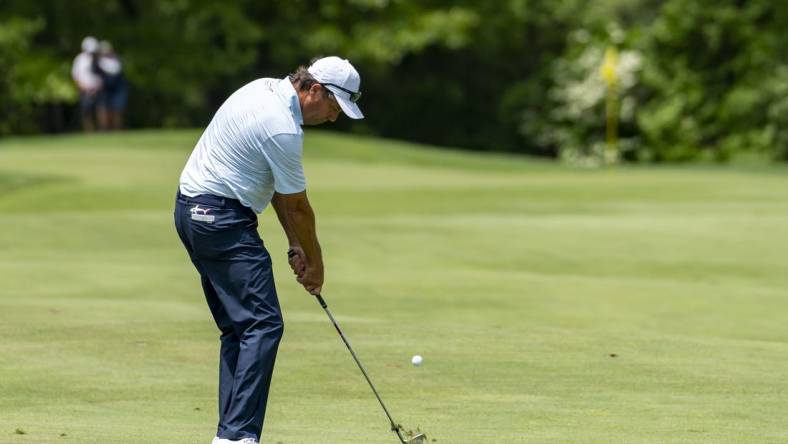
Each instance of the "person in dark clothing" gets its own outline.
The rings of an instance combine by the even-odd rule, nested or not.
[[[127,83],[123,71],[122,63],[109,41],[101,41],[99,51],[94,57],[92,66],[93,70],[102,80],[102,87],[98,95],[97,106],[97,117],[99,128],[103,130],[117,130],[123,127],[123,113],[127,102],[128,90]]]

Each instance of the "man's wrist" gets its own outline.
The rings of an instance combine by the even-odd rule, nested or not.
[[[324,268],[322,262],[321,262],[317,264],[313,264],[307,263],[305,267],[308,273],[313,274],[318,274],[322,276],[324,272]]]

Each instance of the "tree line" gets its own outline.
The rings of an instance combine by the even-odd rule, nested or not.
[[[257,77],[285,75],[319,55],[339,55],[351,59],[361,72],[365,121],[342,121],[340,127],[347,131],[478,150],[506,151],[573,160],[596,159],[606,147],[606,107],[615,102],[618,156],[626,161],[657,162],[708,159],[724,161],[741,154],[754,154],[780,160],[788,157],[788,10],[773,0],[500,0],[290,0],[286,2],[187,0],[84,0],[56,1],[6,0],[0,4],[0,135],[77,130],[77,91],[70,77],[70,66],[83,37],[90,34],[111,41],[122,60],[131,89],[127,119],[128,127],[204,126],[223,99],[236,88]],[[615,91],[599,72],[611,49],[615,50]]]

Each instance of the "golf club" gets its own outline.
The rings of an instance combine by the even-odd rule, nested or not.
[[[391,426],[391,430],[396,433],[401,444],[420,444],[428,442],[425,433],[419,433],[414,436],[408,437],[403,436],[404,431],[402,426],[396,423],[393,419],[369,377],[365,369],[357,357],[350,344],[337,323],[327,306],[322,296],[319,294],[315,296],[333,324],[336,330],[339,334],[371,388],[389,420]]]

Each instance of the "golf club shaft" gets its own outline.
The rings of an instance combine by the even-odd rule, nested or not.
[[[315,296],[326,313],[355,361],[372,390],[388,418],[391,424],[392,431],[395,431],[402,443],[406,442],[402,436],[398,426],[393,419],[380,396],[362,364],[357,357],[350,344],[331,313],[321,295],[317,294]]]

